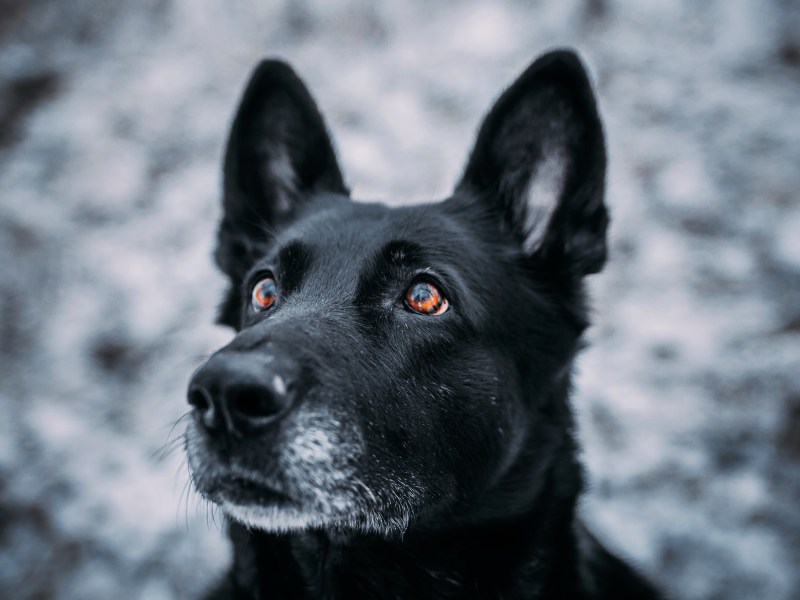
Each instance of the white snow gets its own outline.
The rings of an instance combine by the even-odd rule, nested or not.
[[[229,561],[227,545],[210,508],[184,487],[187,475],[177,425],[174,451],[156,459],[173,422],[186,411],[185,385],[193,369],[232,334],[212,324],[224,282],[210,260],[219,207],[220,158],[232,112],[249,72],[262,56],[283,56],[309,84],[332,130],[348,181],[358,197],[398,203],[445,196],[458,177],[480,119],[501,90],[539,53],[553,46],[576,45],[593,72],[607,131],[610,155],[611,259],[605,272],[592,278],[596,324],[589,333],[591,346],[579,359],[575,402],[591,485],[583,506],[590,524],[611,546],[632,559],[678,598],[791,599],[800,587],[799,447],[800,357],[800,101],[798,10],[785,1],[660,2],[653,0],[404,2],[226,2],[222,0],[107,3],[43,0],[0,15],[0,135],[0,483],[0,597],[119,598],[198,598]]]

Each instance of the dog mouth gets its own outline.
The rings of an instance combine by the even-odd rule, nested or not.
[[[270,482],[265,482],[255,478],[238,475],[222,475],[205,482],[203,493],[218,504],[226,504],[246,506],[282,507],[292,504],[291,498],[280,487]]]
[[[375,531],[402,530],[406,521],[405,512],[395,518],[395,505],[384,502],[384,491],[365,479],[366,475],[357,469],[364,452],[360,432],[345,418],[322,409],[312,411],[298,411],[263,435],[220,440],[208,433],[195,422],[189,424],[186,439],[186,451],[193,484],[201,496],[219,507],[226,517],[253,529],[274,532],[301,531],[313,527],[335,527]]]

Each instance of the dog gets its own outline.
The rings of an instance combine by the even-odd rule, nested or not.
[[[492,598],[559,599],[580,598],[647,599],[660,597],[654,586],[600,544],[575,514],[583,480],[569,399],[572,365],[589,322],[584,278],[601,270],[606,260],[608,215],[604,199],[606,156],[603,130],[589,78],[579,58],[568,49],[543,54],[500,96],[483,122],[453,195],[438,203],[395,207],[351,200],[326,125],[306,86],[286,63],[267,59],[254,70],[234,119],[224,159],[223,210],[214,259],[231,282],[217,319],[237,332],[232,341],[211,356],[187,386],[192,418],[186,433],[186,449],[195,488],[224,513],[234,552],[232,569],[207,598],[225,599]]]

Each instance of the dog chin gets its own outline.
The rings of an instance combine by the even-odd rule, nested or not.
[[[224,500],[220,506],[224,513],[234,520],[249,528],[255,529],[271,533],[289,533],[303,531],[312,527],[314,520],[311,515],[292,507],[285,507],[250,505],[238,505]]]
[[[408,527],[410,516],[406,514],[395,516],[389,516],[377,513],[353,513],[346,515],[333,515],[315,514],[296,507],[284,506],[241,505],[224,500],[220,505],[223,512],[230,518],[249,528],[269,533],[284,534],[301,532],[311,530],[320,530],[339,533],[355,533],[377,535],[387,538],[401,537]]]

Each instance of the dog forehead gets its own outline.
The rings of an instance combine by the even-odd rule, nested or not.
[[[313,250],[315,261],[326,262],[344,260],[349,264],[356,265],[362,260],[374,257],[391,241],[405,241],[424,247],[435,247],[441,238],[438,234],[443,226],[443,216],[437,204],[397,207],[379,203],[369,203],[357,201],[335,202],[331,207],[321,203],[302,216],[280,236],[285,240],[299,241]]]
[[[322,298],[352,299],[361,297],[376,285],[384,286],[410,279],[415,273],[433,272],[467,293],[480,290],[488,281],[500,276],[497,268],[480,269],[483,242],[475,234],[475,225],[470,216],[449,210],[446,202],[394,206],[335,198],[323,198],[311,205],[283,230],[279,231],[273,248],[274,264],[282,269],[282,256],[299,248],[304,258],[301,269],[289,274],[301,283],[303,301],[317,301]]]

